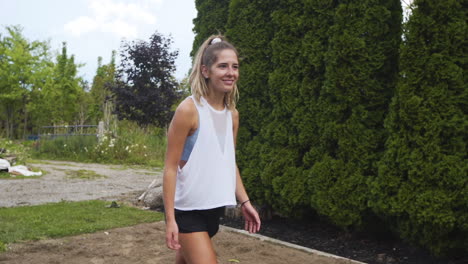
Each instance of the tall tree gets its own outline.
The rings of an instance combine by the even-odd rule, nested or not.
[[[103,65],[102,62],[102,57],[98,57],[98,67],[92,84],[90,93],[93,100],[91,104],[91,115],[94,123],[96,123],[103,118],[103,115],[106,103],[110,102],[111,98],[111,93],[110,88],[114,84],[115,80],[115,58],[116,52],[113,50],[110,63]]]
[[[17,26],[7,27],[8,36],[0,36],[0,109],[5,119],[4,126],[7,137],[12,138],[23,136],[28,126],[28,110],[26,107],[30,99],[30,93],[33,88],[36,77],[43,61],[47,59],[48,49],[48,45],[46,42],[34,41],[30,42],[23,36],[21,27]]]
[[[468,45],[467,6],[467,0],[415,0],[412,9],[412,13],[405,27],[404,37],[405,41],[401,48],[401,75],[386,124],[390,133],[385,154],[379,165],[379,176],[374,182],[372,190],[375,210],[389,219],[395,229],[404,237],[428,247],[437,254],[446,254],[453,250],[467,251],[468,245],[468,148],[468,126],[467,49]]]
[[[193,19],[194,26],[193,30],[195,34],[191,56],[194,57],[198,49],[205,40],[211,35],[226,32],[226,26],[228,18],[229,10],[229,6],[230,0],[195,0],[195,5],[198,12],[197,17]]]
[[[339,1],[334,8],[333,24],[329,29],[328,49],[325,54],[325,79],[317,103],[316,123],[318,124],[318,133],[320,148],[316,151],[320,154],[314,162],[309,174],[309,187],[312,193],[311,203],[319,213],[327,216],[335,223],[343,227],[358,226],[362,225],[365,217],[373,214],[368,204],[370,197],[367,184],[377,173],[377,163],[382,155],[386,134],[383,124],[385,115],[396,85],[398,66],[398,50],[401,39],[401,26],[402,13],[400,0],[365,0],[361,1]]]
[[[272,53],[270,43],[274,35],[275,28],[271,23],[271,15],[278,7],[278,1],[242,0],[233,0],[230,4],[226,36],[234,44],[240,53],[240,78],[238,84],[241,101],[237,105],[240,115],[240,126],[237,143],[238,155],[238,162],[246,185],[251,195],[259,202],[264,200],[263,192],[267,186],[263,185],[260,177],[263,161],[260,154],[266,143],[262,130],[268,122],[272,107],[269,94],[271,89],[268,83],[269,75],[273,70],[271,61]]]
[[[127,43],[123,42],[121,54],[121,63],[117,71],[117,80],[111,89],[115,97],[116,111],[120,119],[124,118],[138,122],[141,125],[154,124],[161,127],[167,126],[173,114],[172,106],[178,99],[177,84],[172,75],[175,69],[175,60],[178,54],[177,51],[170,51],[170,46],[172,42],[170,37],[167,38],[156,32],[150,38],[149,42],[139,41]]]

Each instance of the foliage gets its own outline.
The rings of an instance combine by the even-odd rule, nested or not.
[[[22,29],[18,26],[10,26],[5,28],[9,35],[4,36],[0,35],[0,114],[1,120],[6,122],[0,122],[0,127],[4,129],[6,137],[11,139],[19,137],[24,135],[28,127],[28,115],[31,111],[26,107],[30,100],[30,96],[31,92],[40,82],[43,73],[42,69],[48,66],[48,44],[45,42],[35,41],[31,42],[22,36]]]
[[[5,149],[5,153],[0,153],[0,158],[4,158],[6,156],[15,156],[16,158],[16,162],[20,164],[24,164],[30,157],[31,156],[30,151],[30,147],[27,142],[23,142],[15,140],[6,139],[4,138],[0,138],[0,148],[1,148]]]
[[[111,101],[112,95],[110,89],[115,82],[115,56],[116,52],[113,51],[110,63],[102,66],[102,57],[98,57],[98,66],[95,77],[94,76],[93,80],[90,93],[90,97],[92,98],[92,103],[90,111],[91,119],[96,124],[105,117],[104,115],[106,104]]]
[[[152,166],[163,166],[166,144],[166,140],[164,130],[153,126],[140,127],[133,122],[127,121],[120,121],[114,135],[110,134],[105,135],[100,141],[94,136],[76,136],[49,138],[43,138],[39,140],[32,153],[34,158],[61,160],[67,160],[83,162],[93,162],[119,164],[142,164]]]
[[[0,208],[0,243],[5,244],[28,240],[35,240],[49,238],[61,237],[95,232],[101,230],[134,225],[141,223],[158,221],[162,220],[162,215],[156,212],[144,211],[136,208],[125,206],[118,208],[106,208],[111,202],[101,201],[85,201],[81,202],[66,202],[54,203],[36,206],[28,206],[12,208]]]
[[[159,127],[166,127],[172,117],[173,112],[172,107],[180,96],[177,90],[177,84],[175,80],[171,75],[175,69],[174,62],[178,54],[178,51],[170,52],[171,37],[167,38],[156,32],[150,38],[149,42],[142,41],[124,42],[122,46],[121,57],[121,63],[117,71],[117,81],[112,85],[111,89],[114,95],[116,110],[119,119],[126,119],[135,121],[140,125],[146,125],[153,124]]]
[[[198,49],[201,45],[209,36],[214,34],[225,33],[227,29],[225,29],[228,17],[229,9],[229,4],[230,0],[195,0],[195,6],[197,10],[197,17],[193,19],[194,26],[193,31],[195,34],[195,38],[193,44],[192,51],[190,55],[194,57]]]
[[[262,193],[267,191],[268,186],[260,180],[260,175],[263,171],[265,161],[260,153],[268,148],[263,129],[269,122],[272,106],[269,100],[269,94],[273,91],[268,82],[268,77],[273,69],[272,67],[270,42],[273,37],[275,27],[271,25],[271,14],[278,6],[278,1],[255,1],[231,0],[226,36],[236,47],[240,54],[240,78],[238,84],[240,96],[238,107],[240,114],[240,125],[237,138],[237,147],[238,151],[237,160],[244,179],[244,183],[250,191],[249,194],[258,201],[264,200]]]
[[[386,123],[390,135],[387,141],[385,154],[379,164],[378,175],[372,185],[372,207],[391,224],[392,228],[406,238],[429,248],[436,254],[448,254],[454,251],[466,251],[468,247],[468,163],[467,149],[468,133],[467,104],[468,100],[467,77],[467,37],[466,6],[459,1],[415,0],[409,20],[405,27],[405,42],[401,49],[401,75]]]
[[[307,157],[312,166],[308,173],[312,205],[319,213],[327,216],[334,222],[343,227],[362,226],[365,216],[370,215],[371,209],[368,205],[370,198],[367,184],[377,173],[377,163],[382,156],[384,143],[387,135],[383,125],[385,116],[396,85],[398,68],[398,50],[401,38],[400,26],[402,17],[400,1],[370,1],[349,2],[345,1],[333,7],[333,19],[328,30],[327,49],[324,54],[324,72],[322,85],[317,98],[315,110],[315,121],[318,140]]]

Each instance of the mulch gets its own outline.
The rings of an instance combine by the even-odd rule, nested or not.
[[[437,258],[433,256],[426,250],[408,244],[395,237],[388,234],[374,234],[362,232],[358,233],[349,233],[337,228],[326,222],[316,219],[307,222],[282,218],[275,215],[271,220],[263,220],[260,234],[277,239],[313,249],[348,258],[371,264],[464,264],[468,263],[468,256],[463,256],[447,258]],[[243,220],[223,217],[220,224],[227,226],[243,229]]]

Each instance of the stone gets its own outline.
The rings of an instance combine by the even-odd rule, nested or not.
[[[138,201],[146,207],[148,207],[151,209],[162,208],[164,207],[163,196],[163,191],[162,186],[161,184],[157,184],[152,186],[151,186],[139,197]]]

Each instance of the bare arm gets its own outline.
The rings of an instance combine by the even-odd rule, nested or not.
[[[260,231],[261,221],[257,212],[250,202],[249,198],[242,181],[238,167],[236,166],[236,196],[237,200],[241,202],[242,206],[241,207],[245,220],[245,230],[253,233]],[[239,114],[237,110],[234,110],[232,114],[233,118],[233,126],[234,144],[236,145],[237,140],[237,136],[239,125]]]
[[[174,210],[174,203],[176,183],[177,171],[186,138],[192,130],[195,130],[198,122],[198,117],[196,108],[191,99],[186,99],[177,108],[168,130],[168,139],[165,163],[163,178],[163,193],[166,221],[166,242],[168,247],[172,249],[179,249],[180,245],[178,242],[178,228],[175,221]]]

